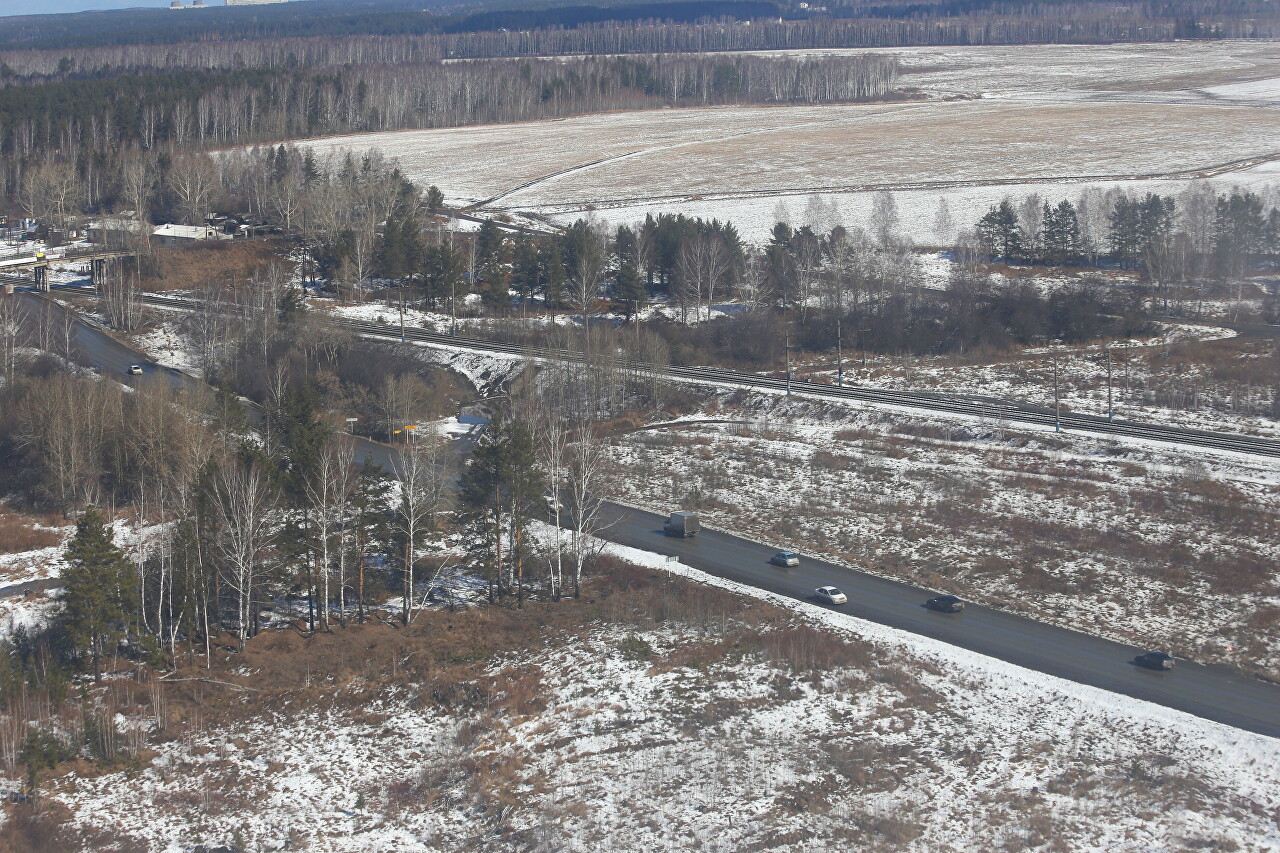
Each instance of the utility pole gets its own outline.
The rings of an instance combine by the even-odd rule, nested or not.
[[[784,331],[786,366],[786,391],[787,395],[791,395],[792,391],[792,373],[790,356],[789,335],[789,328]]]
[[[1059,363],[1056,357],[1053,361],[1054,369],[1054,392],[1055,414],[1055,432],[1061,432],[1059,383]]]
[[[456,298],[456,280],[457,276],[453,271],[452,263],[451,261],[450,272],[450,288],[451,292],[450,299],[451,320],[450,335],[456,337],[457,333]],[[449,243],[448,245],[450,258],[457,258],[454,254],[453,232],[449,231]],[[472,271],[471,276],[475,277]]]
[[[843,387],[843,369],[842,350],[841,327],[841,318],[837,317],[836,323],[837,329],[837,383],[838,387]]]
[[[1107,363],[1108,421],[1112,420],[1114,412],[1113,407],[1112,365],[1112,355],[1109,347],[1106,352],[1107,358]]]
[[[457,331],[456,300],[456,280],[451,280],[451,297],[450,301],[451,319],[451,324],[450,335],[456,337]]]
[[[400,324],[401,342],[406,343],[405,323],[404,312],[404,287],[402,282],[399,289],[400,298],[399,299],[399,314]]]

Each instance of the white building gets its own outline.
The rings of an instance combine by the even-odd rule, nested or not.
[[[197,226],[168,224],[155,228],[152,232],[153,238],[162,245],[178,245],[198,241],[207,241],[223,239],[230,239],[230,235],[224,235],[217,228],[205,225]]]

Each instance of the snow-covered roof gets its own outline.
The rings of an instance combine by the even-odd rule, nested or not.
[[[134,231],[139,229],[142,224],[139,219],[124,215],[115,215],[113,216],[105,216],[98,220],[90,222],[86,227],[90,229],[119,230],[125,230]]]
[[[158,227],[152,232],[153,236],[195,240],[204,239],[210,239],[216,236],[217,229],[207,226],[194,226],[171,224],[167,224]]]

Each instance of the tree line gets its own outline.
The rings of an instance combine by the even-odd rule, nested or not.
[[[454,63],[436,61],[278,69],[249,68],[220,71],[187,71],[16,83],[0,88],[0,153],[6,191],[12,198],[29,168],[54,160],[73,164],[82,181],[90,185],[129,151],[144,151],[156,157],[185,149],[339,133],[519,121],[606,110],[739,103],[829,103],[884,97],[892,91],[898,67],[894,58],[867,56],[821,58],[656,56]]]
[[[439,14],[405,3],[411,8],[352,11],[347,7],[312,3],[306,16],[285,8],[231,9],[181,18],[161,12],[86,14],[68,18],[9,19],[0,43],[9,48],[0,58],[15,68],[27,67],[18,50],[37,49],[48,55],[41,67],[56,67],[60,59],[95,47],[104,56],[128,56],[111,50],[138,45],[168,48],[175,58],[162,61],[184,63],[178,56],[203,44],[251,45],[264,42],[292,43],[300,60],[308,42],[399,40],[421,44],[422,59],[683,51],[1013,43],[1094,43],[1183,39],[1275,37],[1276,12],[1266,0],[1208,0],[1131,3],[1121,8],[1101,2],[941,2],[887,3],[859,1],[825,3],[823,10],[764,2],[670,3],[608,6],[556,6],[535,10],[482,11],[469,14]],[[115,58],[110,65],[127,67],[129,63]]]
[[[1089,191],[1076,201],[1065,199],[1053,204],[1033,194],[1016,203],[1007,199],[992,207],[975,225],[982,251],[994,258],[1020,262],[1066,264],[1096,264],[1104,260],[1140,270],[1149,281],[1165,284],[1212,278],[1220,280],[1240,279],[1257,263],[1280,256],[1280,208],[1268,206],[1256,192],[1237,189],[1221,192],[1199,183],[1177,196],[1150,193],[1140,196],[1116,190],[1105,193]]]

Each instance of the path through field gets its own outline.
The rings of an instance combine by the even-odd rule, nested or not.
[[[762,240],[778,215],[804,225],[804,208],[823,209],[847,226],[865,225],[874,193],[893,192],[906,236],[925,244],[946,240],[934,223],[940,201],[946,200],[955,227],[966,227],[999,199],[1036,193],[1047,199],[1074,198],[1087,186],[1173,193],[1199,181],[1266,189],[1280,177],[1280,44],[1224,41],[1214,44],[902,49],[902,92],[913,100],[871,105],[760,105],[607,113],[528,123],[345,136],[303,143],[323,152],[375,146],[399,160],[412,179],[442,187],[449,202],[476,212],[566,224],[580,217],[597,217],[621,225],[663,211],[733,220],[747,240]]]

